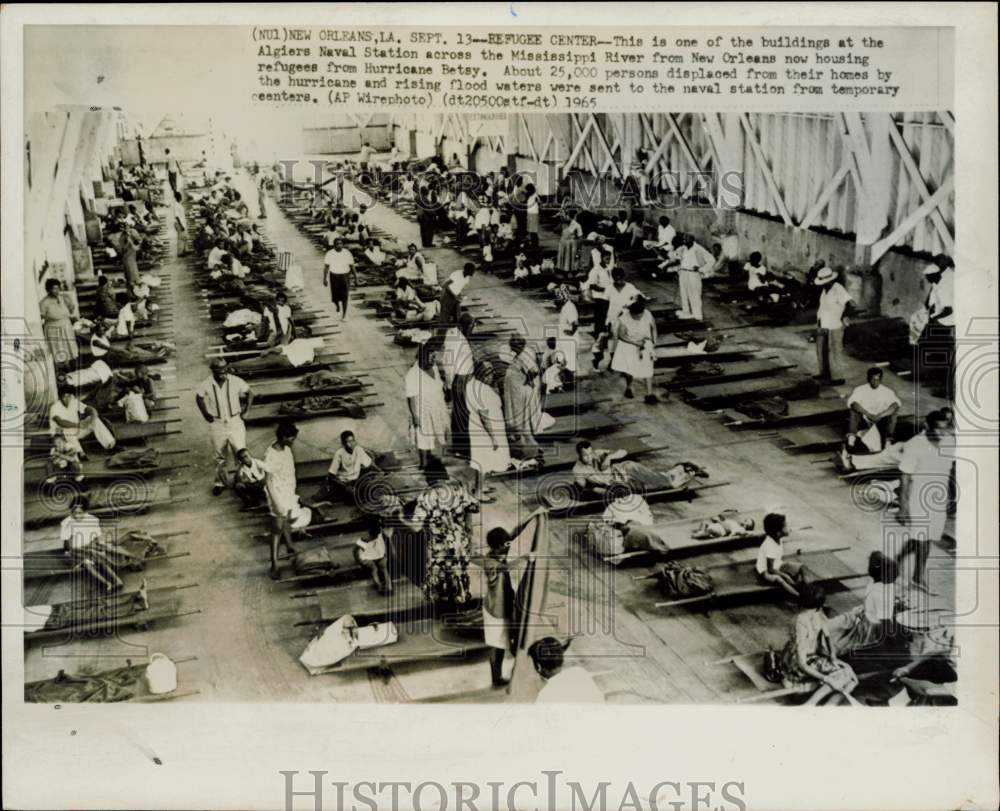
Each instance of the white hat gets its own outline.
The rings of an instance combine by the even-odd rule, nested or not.
[[[822,285],[837,279],[837,273],[829,267],[824,267],[818,272],[813,284]]]

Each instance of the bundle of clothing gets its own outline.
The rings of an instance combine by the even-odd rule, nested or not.
[[[153,468],[158,467],[160,462],[160,452],[155,448],[137,448],[122,450],[106,459],[106,466],[110,469],[130,469]]]
[[[127,659],[126,666],[94,674],[81,673],[73,677],[62,670],[53,678],[25,685],[24,701],[30,703],[105,703],[131,700],[140,692],[139,684],[147,665],[134,665]]]
[[[365,411],[362,405],[352,398],[335,395],[317,395],[297,401],[282,402],[278,409],[279,414],[292,417],[305,418],[318,413],[338,412],[355,419],[364,419]]]
[[[789,411],[788,402],[782,397],[774,396],[739,405],[739,411],[751,419],[768,421],[781,418],[787,415]]]
[[[678,380],[685,380],[698,379],[718,376],[724,374],[724,369],[721,365],[705,361],[697,361],[699,362],[688,363],[681,366],[676,370],[674,377]]]

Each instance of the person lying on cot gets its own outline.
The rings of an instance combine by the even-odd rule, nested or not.
[[[787,521],[783,514],[771,512],[765,515],[763,522],[765,538],[758,550],[755,567],[756,580],[762,585],[780,587],[794,598],[799,598],[802,589],[813,576],[804,564],[783,562],[783,539],[788,536]]]
[[[582,440],[576,444],[577,460],[572,469],[575,484],[582,497],[601,496],[615,485],[627,487],[640,493],[674,489],[675,485],[669,477],[638,462],[625,460],[627,453],[622,450],[596,450],[588,440]]]
[[[382,474],[369,453],[357,443],[355,435],[352,431],[346,430],[340,434],[341,447],[336,450],[327,473],[325,487],[327,495],[332,499],[340,500],[354,505],[358,486],[365,477]]]
[[[905,443],[900,442],[886,445],[881,451],[874,453],[851,453],[845,444],[834,456],[834,464],[840,473],[845,474],[864,470],[883,469],[897,469],[899,464],[902,459]]]
[[[692,532],[692,538],[697,540],[706,539],[724,538],[748,534],[754,530],[756,525],[753,518],[737,519],[735,510],[727,510],[700,523],[698,527]]]
[[[392,579],[387,568],[387,539],[383,528],[378,518],[373,517],[370,521],[366,538],[357,539],[353,552],[356,563],[368,570],[375,587],[380,594],[389,595],[393,593]]]

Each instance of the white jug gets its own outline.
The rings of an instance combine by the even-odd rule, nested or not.
[[[161,653],[155,653],[151,656],[145,672],[145,676],[149,692],[153,694],[162,694],[169,693],[175,690],[177,686],[176,666],[167,656]]]

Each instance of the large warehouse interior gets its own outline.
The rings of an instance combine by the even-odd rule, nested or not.
[[[158,125],[140,131],[125,108],[59,105],[26,120],[23,558],[25,698],[32,701],[492,702],[950,704],[960,671],[944,616],[964,606],[955,560],[957,487],[948,438],[954,434],[955,268],[954,119],[949,111],[885,113],[359,113],[318,116],[282,150],[181,110],[164,110]]]

